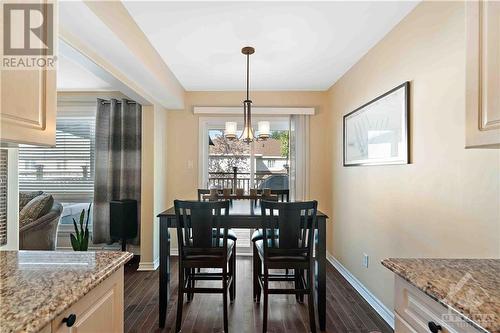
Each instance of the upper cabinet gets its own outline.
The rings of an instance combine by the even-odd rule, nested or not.
[[[57,13],[56,2],[22,3],[2,4],[0,17],[5,18],[3,29],[8,29],[7,33],[2,33],[1,36],[9,36],[7,41],[3,41],[4,48],[2,52],[2,67],[0,75],[1,95],[0,122],[0,140],[2,146],[10,146],[22,143],[41,145],[55,145],[56,103],[56,68],[55,70],[57,43]],[[27,14],[30,20],[24,20]]]
[[[500,2],[488,1],[472,1],[466,3],[467,28],[467,38],[466,45],[467,49],[466,70],[466,148],[500,148]]]

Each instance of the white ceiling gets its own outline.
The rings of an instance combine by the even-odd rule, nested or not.
[[[89,91],[112,90],[113,88],[111,84],[105,81],[90,71],[77,61],[62,53],[60,53],[58,57],[57,80],[57,89],[60,91]]]
[[[169,2],[131,1],[123,4],[186,90],[243,90],[245,86],[245,58],[240,52],[242,47],[248,45],[255,47],[257,52],[250,58],[251,90],[326,90],[415,7],[419,1],[341,2]]]

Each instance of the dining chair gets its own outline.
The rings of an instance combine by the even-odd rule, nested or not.
[[[210,189],[202,189],[198,188],[197,191],[198,201],[205,201],[204,196],[205,195],[210,194]],[[222,189],[218,189],[218,194],[222,194],[223,192],[223,190]]]
[[[297,202],[290,203],[284,202],[273,202],[262,200],[261,207],[263,239],[254,242],[257,254],[253,259],[255,263],[253,277],[257,287],[256,301],[260,301],[260,294],[264,293],[263,318],[263,332],[267,332],[268,300],[270,294],[295,294],[298,301],[304,295],[308,295],[308,302],[310,330],[315,333],[316,331],[314,304],[314,258],[313,254],[314,244],[314,235],[317,223],[317,201]],[[269,288],[269,281],[294,281],[294,288]],[[270,269],[276,270],[293,269],[296,275],[283,274],[271,274]]]
[[[205,201],[203,196],[207,194],[210,194],[210,190],[208,189],[197,189],[198,195],[198,201],[203,202],[201,201]],[[234,241],[238,240],[237,239],[236,235],[232,229],[229,229],[228,232],[228,238]],[[223,193],[223,190],[219,189],[218,191],[220,195],[221,194]],[[215,233],[215,230],[212,231]]]
[[[290,200],[290,190],[288,189],[283,189],[279,190],[272,189],[271,194],[276,196],[276,199],[280,202],[289,202]],[[255,242],[262,239],[263,235],[262,233],[262,229],[257,229],[252,233],[251,240],[253,244],[253,255],[256,256],[257,254],[255,246]],[[257,193],[262,195],[263,191],[263,190],[258,188]],[[256,296],[256,291],[254,286],[254,299]],[[287,276],[289,274],[289,270],[287,268],[286,272]]]
[[[271,189],[271,194],[276,196],[278,201],[283,202],[289,202],[290,200],[290,190],[288,189]],[[263,192],[263,190],[262,189],[258,189],[257,192],[258,194],[262,194]]]
[[[229,292],[230,302],[234,301],[236,288],[236,242],[228,238],[228,229],[225,225],[226,219],[229,212],[229,201],[216,201],[208,202],[175,200],[174,204],[177,223],[177,232],[179,256],[179,281],[177,307],[176,332],[180,332],[182,320],[183,298],[186,292],[188,301],[192,300],[195,293],[221,293],[223,297],[223,320],[224,332],[228,332],[227,296]],[[195,286],[196,280],[217,280],[222,282],[222,288],[205,287],[201,288]],[[222,269],[222,272],[196,272],[196,268]]]

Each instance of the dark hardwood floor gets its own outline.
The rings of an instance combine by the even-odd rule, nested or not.
[[[392,332],[392,330],[383,320],[333,267],[328,264],[327,279],[327,313],[326,332],[338,333],[349,332]],[[137,260],[125,267],[125,332],[160,332],[158,326],[158,271],[142,272],[137,272]],[[229,308],[229,326],[230,332],[240,333],[262,332],[262,307],[252,301],[252,257],[238,257],[237,268],[237,289],[236,300]],[[197,294],[192,302],[184,304],[182,333],[195,333],[222,332],[222,299],[221,295]],[[308,322],[307,305],[296,303],[294,295],[270,295],[268,332],[307,332]],[[177,283],[177,262],[175,256],[171,262],[172,278],[170,294],[172,295],[168,308],[166,327],[161,332],[175,332],[175,326]]]

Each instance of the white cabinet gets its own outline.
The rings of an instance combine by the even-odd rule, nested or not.
[[[463,320],[459,314],[453,310],[447,308],[436,301],[400,277],[396,275],[395,284],[395,333],[427,333],[434,332],[430,329],[429,325],[433,326],[437,333],[480,333],[477,329],[470,324]]]
[[[500,148],[500,27],[500,2],[492,1],[471,1],[466,3],[466,14],[467,20],[466,24],[467,36],[466,46],[467,50],[466,69],[466,147],[471,148],[477,147],[494,148]]]
[[[19,143],[27,143],[41,145],[55,145],[56,105],[56,70],[45,67],[34,67],[33,68],[12,66],[8,69],[2,68],[0,74],[1,103],[0,108],[0,141],[2,146],[15,145]],[[51,2],[49,7],[47,2],[43,2],[44,8],[50,8],[54,19],[49,33],[52,37],[52,51],[56,55],[57,45],[57,7],[55,2]],[[22,24],[23,20],[17,21],[11,19],[11,31],[27,29]],[[17,55],[9,56],[2,54],[3,59],[38,59],[38,56],[21,56]],[[2,11],[7,11],[6,7],[2,5]],[[0,13],[6,15],[11,12]]]
[[[101,332],[114,333],[123,332],[124,317],[123,294],[124,287],[123,282],[123,266],[102,282],[95,288],[76,303],[52,321],[50,332],[55,333],[90,333]]]

